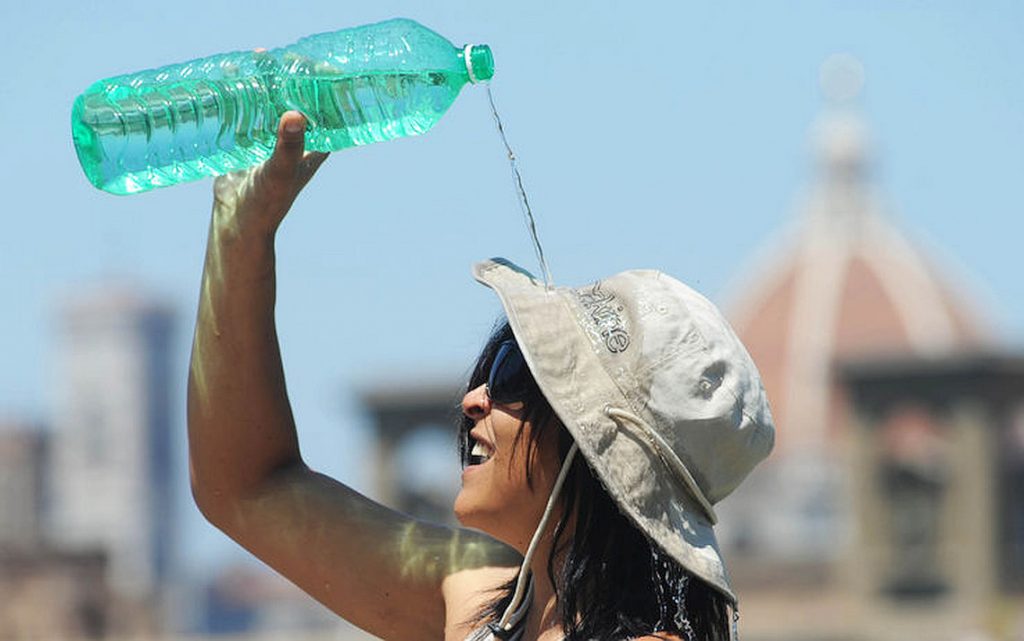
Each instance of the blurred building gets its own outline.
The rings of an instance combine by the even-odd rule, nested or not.
[[[843,364],[840,375],[853,409],[848,419],[846,444],[856,526],[842,576],[851,598],[852,628],[864,638],[882,640],[962,638],[965,631],[998,639],[1024,639],[1024,357],[976,353],[940,358],[891,358]]]
[[[747,639],[955,639],[971,630],[990,630],[989,613],[1013,588],[988,574],[943,572],[952,533],[940,527],[939,514],[951,511],[950,497],[969,497],[993,509],[964,509],[973,527],[958,541],[993,564],[1003,563],[1024,537],[1017,527],[1017,542],[997,546],[990,534],[1007,526],[997,505],[1009,506],[1006,491],[1015,483],[981,479],[997,467],[991,456],[1011,429],[994,391],[1012,384],[1000,367],[967,370],[991,382],[991,389],[976,385],[958,396],[937,381],[936,372],[957,370],[958,364],[982,362],[997,349],[984,317],[940,265],[901,232],[874,185],[867,128],[850,105],[862,82],[859,63],[849,58],[832,58],[823,70],[823,83],[831,107],[814,129],[815,179],[795,221],[765,251],[729,307],[732,322],[760,368],[777,424],[776,452],[722,506],[722,536],[745,607]],[[902,390],[911,411],[898,404],[881,411],[877,398],[864,394],[881,382],[891,390]],[[950,393],[943,410],[920,400]],[[950,457],[952,448],[974,444],[969,457]],[[949,418],[972,411],[970,421]]]
[[[47,498],[47,432],[33,424],[8,422],[0,426],[0,530],[0,639],[102,638],[110,629],[113,605],[107,595],[105,554],[98,549],[59,550],[48,541],[44,520]]]
[[[127,617],[119,622],[106,581],[106,556],[99,550],[64,552],[42,545],[29,549],[0,551],[0,640],[84,639],[102,639],[115,630],[126,630]]]
[[[375,638],[358,630],[317,602],[285,578],[265,566],[250,564],[239,564],[227,567],[207,585],[204,596],[203,633],[211,635],[237,635],[230,638],[282,637],[301,638],[330,634],[335,641],[352,641]]]
[[[0,423],[0,505],[3,509],[0,513],[0,552],[13,553],[24,550],[32,550],[40,545],[43,533],[42,515],[45,497],[44,481],[45,447],[45,432],[30,424]]]
[[[457,401],[463,384],[441,378],[427,376],[405,382],[392,380],[384,384],[367,386],[360,393],[361,404],[369,416],[373,432],[374,463],[372,468],[375,498],[395,509],[417,517],[439,523],[454,523],[453,507],[454,499],[460,486],[455,424],[459,414]],[[402,389],[402,394],[394,394],[394,389]]]
[[[168,308],[133,290],[113,286],[76,295],[61,308],[57,340],[56,401],[50,465],[52,500],[48,516],[49,534],[53,544],[65,551],[102,550],[107,560],[107,578],[115,598],[129,601],[141,611],[155,612],[163,580],[167,577],[175,523],[173,519],[171,469],[171,341],[174,316]]]
[[[736,514],[729,534],[735,546],[810,563],[835,561],[838,549],[834,542],[846,531],[844,472],[838,450],[846,408],[841,390],[831,373],[836,363],[845,359],[897,355],[937,356],[972,349],[989,339],[978,314],[922,250],[904,237],[874,186],[866,125],[838,96],[815,130],[815,180],[794,223],[770,245],[730,306],[729,317],[760,368],[779,429],[773,458],[757,472],[758,482],[745,485],[729,502]],[[856,91],[843,87],[831,90],[844,96]]]

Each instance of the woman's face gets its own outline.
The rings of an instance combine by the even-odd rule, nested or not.
[[[552,426],[544,430],[531,453],[531,461],[526,461],[533,426],[529,421],[523,422],[524,406],[522,402],[499,403],[492,401],[484,384],[466,392],[462,402],[462,410],[473,426],[469,431],[470,460],[462,475],[462,488],[456,499],[454,509],[456,515],[462,525],[482,530],[524,552],[545,508],[560,467],[557,443],[557,430]],[[532,483],[527,482],[527,464],[531,466]]]

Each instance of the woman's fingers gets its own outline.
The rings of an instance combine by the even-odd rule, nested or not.
[[[318,152],[304,152],[304,141],[306,125],[306,118],[299,111],[287,111],[279,120],[277,140],[273,154],[264,167],[265,179],[273,196],[283,197],[292,200],[309,181],[329,154]]]
[[[283,186],[291,183],[297,174],[298,166],[303,157],[304,149],[304,138],[306,119],[299,111],[287,111],[279,120],[275,147],[271,157],[266,163],[264,170],[269,181],[278,182]]]
[[[295,198],[316,172],[329,154],[318,152],[304,153],[306,119],[299,111],[289,111],[282,115],[278,123],[277,138],[271,157],[261,165],[244,171],[219,177],[214,185],[215,203],[230,214],[236,226],[273,232],[283,219]]]

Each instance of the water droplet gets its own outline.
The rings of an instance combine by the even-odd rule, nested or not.
[[[652,579],[655,585],[655,591],[659,613],[657,622],[655,624],[655,631],[661,631],[664,627],[664,623],[667,617],[667,609],[664,580],[662,582],[662,575],[661,566],[663,562],[657,549],[652,545],[651,547]]]
[[[655,631],[678,631],[686,641],[697,641],[693,628],[687,617],[686,598],[689,576],[674,560],[660,552],[653,543],[651,547],[652,563],[652,578],[655,584],[655,592],[658,603],[659,616],[655,626]]]
[[[687,612],[685,603],[687,590],[689,579],[689,575],[682,575],[674,586],[673,599],[675,607],[675,611],[673,619],[677,629],[683,633],[684,638],[688,641],[696,641],[695,634],[691,624],[687,617]]]
[[[524,186],[522,176],[517,163],[517,158],[510,146],[506,137],[503,124],[496,108],[491,90],[490,84],[487,84],[487,93],[495,122],[502,141],[505,147],[512,170],[514,180],[520,199],[520,204],[525,217],[529,233],[534,245],[535,252],[541,268],[546,289],[550,289],[553,285],[550,273],[537,231],[535,222]]]

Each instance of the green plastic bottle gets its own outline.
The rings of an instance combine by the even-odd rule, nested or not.
[[[77,98],[72,109],[72,131],[75,148],[85,174],[96,187],[115,194],[130,194],[239,170],[267,160],[273,149],[279,115],[293,108],[307,116],[306,149],[330,151],[427,132],[442,116],[466,83],[485,81],[493,76],[493,59],[488,45],[456,47],[440,35],[407,18],[394,20],[311,36],[285,48],[227,53],[96,82]]]

